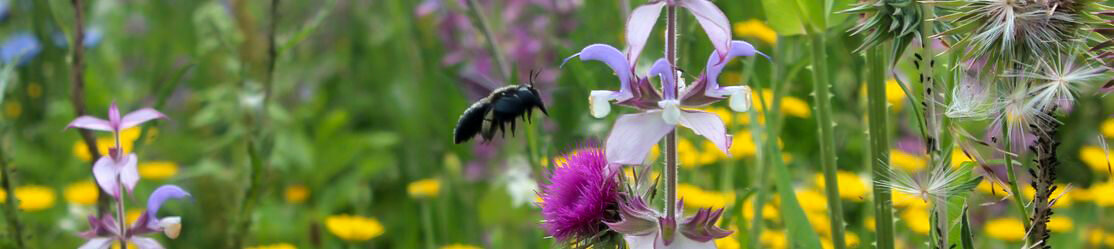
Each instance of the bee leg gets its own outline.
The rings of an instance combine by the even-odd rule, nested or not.
[[[513,121],[509,122],[510,124],[510,128],[512,136],[515,135],[516,126],[516,122],[512,120]]]

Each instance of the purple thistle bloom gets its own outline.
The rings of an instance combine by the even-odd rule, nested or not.
[[[106,214],[101,217],[89,216],[90,230],[78,234],[88,241],[78,249],[101,249],[110,248],[114,241],[124,240],[133,243],[140,249],[162,249],[161,244],[153,238],[138,236],[153,233],[162,232],[172,239],[177,238],[181,230],[181,218],[176,216],[161,218],[157,217],[157,212],[165,201],[172,199],[182,199],[190,197],[190,193],[175,185],[162,185],[148,197],[147,210],[143,212],[135,223],[124,231],[120,231],[120,227],[115,218]]]
[[[107,193],[118,199],[122,194],[119,186],[121,182],[128,192],[132,192],[139,179],[137,167],[137,156],[133,153],[124,156],[121,149],[119,136],[121,131],[154,119],[167,119],[165,115],[151,108],[145,108],[137,110],[122,116],[115,102],[113,102],[108,111],[108,121],[90,116],[81,116],[72,121],[66,128],[73,127],[92,130],[107,131],[113,132],[116,139],[116,147],[110,148],[108,156],[99,157],[93,167],[94,176],[99,186]]]
[[[618,217],[608,217],[617,209],[619,198],[617,172],[614,168],[609,167],[603,151],[598,148],[591,147],[577,150],[563,156],[565,163],[558,163],[554,168],[549,177],[550,183],[541,186],[543,226],[550,235],[561,241],[576,241],[594,236],[607,228],[604,222]]]
[[[747,111],[751,103],[749,86],[733,86],[721,87],[716,80],[727,61],[735,57],[761,55],[752,45],[743,41],[732,41],[726,57],[720,57],[713,53],[708,60],[705,71],[692,86],[685,86],[683,82],[675,82],[671,65],[664,59],[657,60],[650,69],[649,76],[658,76],[661,80],[661,92],[650,85],[648,77],[642,77],[635,74],[634,60],[629,60],[616,48],[603,44],[595,44],[585,47],[581,52],[567,58],[565,62],[577,56],[582,60],[594,60],[603,62],[613,69],[620,80],[620,91],[595,90],[590,93],[590,113],[597,118],[604,118],[610,111],[610,102],[635,108],[644,112],[623,115],[617,120],[606,142],[607,159],[613,164],[639,164],[643,162],[653,146],[663,137],[679,125],[690,128],[697,134],[705,137],[711,141],[721,150],[727,153],[731,140],[722,121],[717,115],[707,112],[681,109],[681,107],[701,107],[727,98],[732,110],[739,112]],[[677,92],[671,89],[683,88]]]

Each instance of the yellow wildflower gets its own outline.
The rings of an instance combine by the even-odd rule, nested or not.
[[[738,249],[742,248],[740,243],[736,237],[732,236],[728,237],[722,238],[715,240],[715,244],[717,249]],[[737,233],[733,233],[733,235],[736,234]]]
[[[826,237],[831,235],[830,217],[826,213],[810,212],[805,215],[814,231],[821,235]]]
[[[451,244],[449,245],[443,246],[439,249],[483,249],[480,247],[471,245],[459,244]]]
[[[263,245],[251,247],[247,247],[246,249],[297,249],[297,247],[291,244],[287,243],[279,243],[277,244]]]
[[[874,232],[876,229],[876,221],[874,217],[872,216],[868,216],[868,217],[864,219],[864,223],[863,224],[869,231]]]
[[[777,33],[762,21],[756,19],[752,19],[741,22],[737,22],[733,24],[734,33],[740,36],[750,36],[761,40],[769,44],[776,44],[777,40]]]
[[[348,241],[366,241],[377,237],[381,235],[385,232],[384,228],[378,220],[371,218],[343,214],[339,215],[329,216],[325,218],[325,225],[329,232],[342,239]]]
[[[1068,232],[1072,230],[1074,226],[1074,224],[1072,220],[1068,218],[1062,217],[1052,217],[1047,224],[1048,229],[1054,232]]]
[[[781,112],[788,115],[803,118],[807,118],[811,116],[811,110],[809,105],[806,100],[791,96],[782,96],[781,101]],[[752,92],[752,106],[755,111],[762,111],[763,109],[762,103],[757,92]],[[773,93],[769,90],[763,90],[761,93],[765,101],[765,105],[770,106],[773,102]]]
[[[178,173],[179,168],[176,163],[169,161],[150,161],[152,162],[140,163],[138,166],[138,170],[141,177],[145,179],[158,180],[163,180],[168,179],[174,176]]]
[[[1109,165],[1108,158],[1109,151],[1104,151],[1102,148],[1094,146],[1083,146],[1080,150],[1080,159],[1088,166],[1093,170],[1099,172],[1107,172],[1111,169]]]
[[[787,238],[786,234],[782,231],[778,231],[767,229],[763,230],[759,237],[760,243],[766,247],[763,248],[778,249],[783,249],[788,248]]]
[[[900,111],[906,101],[905,100],[906,95],[900,84],[897,80],[893,79],[889,79],[886,83],[885,96],[889,104],[892,105],[895,111]]]
[[[695,168],[700,166],[699,161],[699,152],[692,142],[687,139],[682,139],[677,140],[677,149],[678,161],[681,167],[689,169]]]
[[[50,208],[54,205],[55,199],[55,195],[54,190],[44,186],[34,185],[26,185],[28,186],[17,187],[14,191],[15,196],[19,201],[19,209],[21,210],[30,212],[39,211]],[[6,203],[7,197],[6,193],[4,191],[0,191],[0,203]]]
[[[857,235],[851,232],[847,232],[845,235],[845,243],[848,248],[859,248],[859,239]],[[821,242],[824,249],[830,249],[834,248],[833,243],[829,238],[821,238]]]
[[[123,248],[119,245],[121,244],[117,241],[112,243],[112,249],[118,249]],[[127,248],[138,248],[135,244],[129,241],[128,243],[127,241]]]
[[[984,193],[989,194],[996,197],[1003,197],[1007,196],[1007,189],[1003,186],[997,182],[989,179],[985,179],[977,185],[975,189],[980,192]]]
[[[128,209],[125,213],[125,219],[127,222],[127,224],[132,224],[136,221],[137,221],[140,216],[143,212],[145,210],[141,209]]]
[[[65,198],[69,203],[77,205],[86,205],[86,206],[95,204],[99,195],[98,186],[92,181],[85,180],[87,181],[79,181],[71,184],[65,188],[64,195]]]
[[[951,165],[953,168],[957,168],[961,166],[963,163],[968,162],[973,162],[975,161],[971,158],[965,153],[960,149],[955,149],[952,151],[951,160]]]
[[[676,190],[679,198],[683,199],[686,207],[693,208],[721,208],[733,205],[735,201],[735,194],[732,192],[722,193],[715,191],[704,190],[699,187],[693,185],[680,183],[677,186]]]
[[[436,197],[439,193],[440,189],[440,180],[433,178],[415,181],[409,184],[407,189],[409,194],[412,198],[432,198]]]
[[[891,149],[890,153],[892,165],[896,167],[906,171],[913,172],[918,171],[924,168],[927,164],[927,160],[925,157],[904,152],[904,151],[895,149]]]
[[[299,204],[305,202],[309,195],[309,189],[305,185],[299,184],[294,184],[285,188],[284,193],[284,198],[287,203],[295,204]]]
[[[818,191],[813,189],[804,189],[796,191],[796,197],[804,210],[807,212],[822,213],[826,213],[828,209],[827,201],[825,195]]]
[[[753,157],[757,153],[757,148],[749,131],[744,131],[732,136],[732,140],[731,147],[728,149],[732,156],[739,157]]]
[[[1114,138],[1114,118],[1106,118],[1101,125],[1101,132],[1105,137],[1110,138]]]
[[[27,85],[27,93],[29,97],[33,98],[37,98],[41,96],[43,92],[42,86],[39,84],[34,82]]]
[[[1110,207],[1114,206],[1114,195],[1109,194],[1114,192],[1114,182],[1107,181],[1099,184],[1092,185],[1089,192],[1095,204],[1101,207]]]
[[[20,102],[13,100],[6,100],[3,105],[4,109],[4,116],[10,119],[14,119],[20,117],[22,113],[22,106]]]
[[[837,172],[837,181],[839,185],[840,197],[842,199],[856,201],[860,201],[864,200],[869,192],[866,185],[859,176],[851,172],[842,170]],[[815,182],[819,189],[826,189],[826,183],[823,174],[817,173],[815,176]]]
[[[930,205],[927,202],[919,197],[912,195],[899,191],[892,191],[891,193],[893,205],[896,207],[901,207],[905,208],[918,209],[916,208],[922,209],[926,208]]]
[[[133,127],[123,130],[120,135],[121,145],[124,154],[131,152],[134,143],[138,138],[141,131],[140,127]],[[74,143],[73,152],[76,157],[84,161],[88,161],[92,159],[86,146],[83,141],[79,139]],[[110,147],[115,147],[115,138],[111,137],[104,137],[96,139],[97,149],[101,155],[107,155]]]
[[[998,218],[987,222],[984,226],[985,233],[989,236],[1000,240],[1011,241],[1020,241],[1025,238],[1026,232],[1022,222],[1016,219],[1008,218]]]
[[[924,208],[910,208],[903,211],[900,216],[902,220],[910,229],[912,231],[922,235],[927,235],[931,229],[930,218],[930,213]]]
[[[702,111],[705,111],[717,115],[727,126],[731,126],[733,124],[735,113],[722,107],[710,107],[712,108],[707,108]]]
[[[780,214],[778,209],[772,205],[768,201],[763,205],[762,212],[762,216],[764,220],[770,220],[772,221],[780,219]],[[750,199],[745,201],[741,210],[743,217],[748,220],[752,220],[754,217],[754,199]]]
[[[633,182],[635,179],[634,180],[635,174],[634,167],[625,167],[624,172],[624,174],[628,179],[629,180]],[[655,170],[651,170],[649,181],[653,181],[659,178],[661,173]]]

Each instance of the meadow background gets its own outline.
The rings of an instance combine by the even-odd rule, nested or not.
[[[273,13],[270,0],[93,0],[85,1],[85,111],[102,118],[114,100],[124,111],[155,106],[171,119],[124,132],[125,149],[139,154],[142,181],[128,203],[141,203],[157,184],[174,183],[192,192],[192,200],[168,203],[161,213],[183,216],[182,237],[160,240],[169,248],[554,248],[558,245],[541,230],[535,191],[545,171],[561,153],[603,141],[615,116],[597,120],[588,115],[588,91],[619,88],[610,70],[597,63],[571,62],[560,69],[562,59],[595,42],[622,47],[625,15],[639,0],[478,0],[494,34],[486,38],[474,24],[464,0],[357,0],[281,1]],[[822,239],[828,230],[826,201],[843,201],[851,248],[869,248],[873,237],[863,57],[853,52],[862,37],[847,35],[858,17],[835,13],[825,55],[808,54],[806,37],[771,25],[769,20],[798,18],[765,8],[760,0],[715,1],[733,22],[735,39],[748,41],[774,59],[741,59],[731,63],[719,80],[728,85],[747,84],[763,95],[776,84],[784,91],[780,106],[780,147],[801,205]],[[62,129],[77,115],[72,99],[70,55],[75,12],[70,0],[0,0],[0,59],[11,70],[0,79],[4,97],[0,111],[0,158],[7,167],[19,211],[0,215],[8,222],[15,213],[29,248],[75,248],[84,241],[75,234],[88,228],[86,217],[97,212],[97,190],[89,170],[91,157],[77,131]],[[786,248],[787,240],[775,197],[763,214],[764,232],[748,233],[754,211],[749,201],[759,183],[773,185],[759,176],[758,157],[767,154],[750,139],[768,124],[759,114],[730,112],[725,102],[704,108],[721,115],[735,139],[729,156],[685,129],[679,144],[681,168],[678,191],[689,207],[726,207],[722,224],[737,233],[716,243],[722,248]],[[1088,92],[1062,120],[1059,182],[1072,187],[1057,204],[1051,243],[1057,248],[1114,248],[1114,186],[1101,140],[1114,138],[1113,102]],[[452,144],[452,130],[459,115],[474,101],[501,85],[527,82],[531,71],[540,72],[535,82],[550,110],[511,136],[488,143]],[[823,56],[830,67],[841,199],[827,200],[822,191],[809,65],[810,56]],[[1025,231],[1001,188],[984,181],[968,199],[978,248],[1018,248]],[[912,171],[928,167],[908,99],[898,84],[914,67],[905,59],[886,89],[891,108],[892,166]],[[929,230],[927,203],[895,193],[898,248],[923,248]],[[690,15],[681,15],[680,68],[692,76],[698,74],[712,49]],[[510,66],[505,77],[488,48],[491,37]],[[11,222],[0,226],[0,247],[13,247]],[[652,39],[641,64],[662,55],[660,39]],[[103,152],[113,142],[107,133],[99,133],[98,145]],[[268,54],[272,19],[276,58]],[[841,0],[834,9],[848,9],[851,1]],[[955,151],[955,165],[969,158]],[[136,216],[143,208],[130,204]],[[250,220],[248,230],[237,227]]]

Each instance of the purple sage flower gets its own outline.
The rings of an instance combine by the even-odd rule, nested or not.
[[[161,232],[171,239],[177,238],[181,230],[181,217],[174,216],[161,218],[157,217],[157,212],[165,201],[172,199],[182,199],[190,197],[190,193],[175,185],[164,185],[153,191],[147,201],[147,208],[134,223],[123,231],[115,218],[109,215],[104,215],[100,218],[93,216],[89,217],[91,229],[78,235],[88,240],[78,249],[103,249],[110,248],[114,241],[127,241],[133,243],[140,249],[162,249],[161,244],[155,239],[141,235]]]
[[[760,53],[750,44],[743,41],[733,41],[725,57],[720,57],[713,53],[709,58],[704,72],[692,86],[685,86],[683,82],[674,82],[678,77],[673,76],[673,66],[663,59],[657,60],[651,68],[649,74],[660,78],[662,88],[660,92],[651,86],[648,78],[636,75],[634,61],[627,58],[616,48],[603,44],[595,44],[585,47],[581,52],[567,58],[565,62],[577,56],[582,60],[594,60],[603,62],[613,69],[619,78],[621,86],[619,92],[602,90],[591,91],[589,98],[592,116],[603,119],[610,111],[610,101],[641,110],[641,113],[621,115],[616,122],[606,142],[607,159],[614,164],[639,164],[643,162],[653,146],[664,136],[675,128],[678,124],[688,128],[712,141],[719,149],[727,153],[731,143],[730,135],[726,134],[724,123],[717,115],[707,112],[691,110],[682,110],[681,107],[701,107],[727,98],[732,110],[739,112],[747,111],[750,107],[750,88],[746,86],[718,86],[717,77],[722,71],[726,61],[739,56],[752,56]],[[678,92],[671,89],[682,89]]]
[[[109,119],[105,120],[90,116],[81,116],[72,121],[66,128],[76,127],[84,129],[113,132],[116,139],[116,146],[109,149],[109,155],[100,157],[95,163],[93,167],[94,176],[99,186],[107,193],[118,199],[121,195],[121,189],[118,184],[122,183],[124,187],[130,194],[140,178],[136,167],[137,157],[133,152],[123,156],[119,136],[121,131],[151,120],[160,118],[167,119],[165,115],[151,108],[145,108],[137,110],[122,116],[115,102],[113,102],[108,111]]]
[[[715,239],[723,238],[728,236],[733,232],[719,228],[715,224],[725,210],[721,208],[714,211],[710,209],[701,209],[694,215],[686,219],[682,219],[682,213],[677,213],[677,217],[668,217],[652,209],[640,198],[634,197],[619,205],[619,213],[621,218],[619,222],[607,223],[612,230],[623,234],[628,246],[633,249],[716,249]],[[677,210],[683,210],[683,199],[678,204]],[[684,220],[680,224],[676,223],[679,220]]]
[[[556,164],[549,176],[549,183],[541,185],[542,213],[544,220],[542,226],[547,230],[548,234],[561,241],[573,242],[591,238],[597,235],[600,231],[607,230],[606,221],[618,219],[614,215],[619,203],[619,184],[617,175],[620,171],[608,166],[603,150],[592,147],[577,150],[563,156],[563,163]]]
[[[720,58],[727,56],[732,36],[730,21],[722,11],[713,3],[707,0],[651,0],[650,2],[634,9],[631,13],[627,23],[627,35],[629,52],[627,59],[631,61],[635,61],[645,44],[665,5],[683,7],[693,14],[713,44]]]

